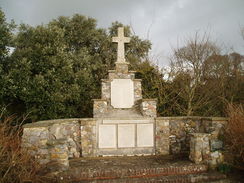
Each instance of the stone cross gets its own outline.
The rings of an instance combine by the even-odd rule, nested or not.
[[[124,37],[124,29],[123,27],[119,27],[118,30],[118,37],[112,37],[112,42],[116,42],[118,43],[117,54],[117,59],[116,63],[126,63],[125,58],[125,50],[124,45],[125,43],[129,43],[130,42],[130,38],[128,37]]]

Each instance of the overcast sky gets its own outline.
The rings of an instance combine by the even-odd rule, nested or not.
[[[16,23],[24,23],[32,25],[36,25],[46,23],[59,16],[71,16],[76,13],[92,17],[97,19],[99,27],[108,28],[115,20],[132,26],[134,33],[142,38],[151,40],[153,46],[151,54],[154,59],[158,59],[160,65],[167,65],[167,58],[171,52],[171,48],[182,45],[181,40],[192,35],[197,31],[205,31],[210,32],[212,39],[222,46],[226,50],[230,52],[235,51],[244,55],[244,41],[241,37],[240,32],[240,27],[244,27],[244,0],[0,0],[0,6],[4,12],[8,21],[14,19]]]

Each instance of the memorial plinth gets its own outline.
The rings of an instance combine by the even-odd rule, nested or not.
[[[117,58],[115,70],[110,70],[108,79],[102,79],[102,98],[94,100],[94,111],[93,109],[94,118],[98,118],[97,122],[98,130],[98,144],[97,155],[136,155],[155,154],[155,149],[154,139],[155,137],[155,121],[154,117],[156,117],[156,100],[151,99],[143,100],[142,98],[141,79],[135,79],[135,71],[129,71],[128,68],[129,63],[126,61],[124,53],[124,43],[129,43],[130,38],[124,37],[124,31],[121,26],[118,30],[118,37],[113,37],[113,42],[118,43]],[[148,107],[148,105],[153,105],[153,107]],[[150,112],[144,112],[148,110]]]

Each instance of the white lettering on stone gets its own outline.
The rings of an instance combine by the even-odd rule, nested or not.
[[[134,104],[134,84],[132,80],[130,79],[114,79],[111,83],[111,105],[115,108],[131,108]]]
[[[140,147],[153,147],[154,145],[154,135],[153,135],[154,133],[153,124],[138,124],[137,127],[137,146]]]
[[[116,125],[99,125],[99,140],[98,138],[99,144],[99,148],[116,148],[116,138],[117,140],[116,133]]]
[[[118,125],[118,145],[119,149],[121,147],[135,147],[135,125],[131,124],[132,125],[128,125],[122,124],[124,125]]]

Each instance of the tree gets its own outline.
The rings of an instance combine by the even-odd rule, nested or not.
[[[207,85],[211,85],[214,86],[214,93],[212,96],[212,105],[215,106],[215,112],[222,116],[226,114],[225,113],[226,103],[236,103],[238,104],[243,102],[243,85],[244,81],[243,72],[243,56],[237,53],[232,53],[228,55],[216,55],[209,58],[205,63],[205,68],[204,66],[205,74],[204,79]]]
[[[0,36],[1,34],[0,41],[0,57],[1,63],[8,55],[8,45],[9,47],[11,43],[12,33],[13,32],[11,32],[14,27],[14,23],[7,23],[6,20],[4,13],[0,8]]]
[[[13,22],[11,23],[7,23],[6,20],[4,13],[0,8],[0,89],[1,87],[0,94],[0,106],[2,107],[3,105],[2,100],[3,94],[5,91],[6,82],[5,73],[6,69],[6,65],[8,61],[9,53],[8,55],[9,50],[9,46],[11,46],[12,36],[12,32],[10,32],[14,29],[14,25],[15,26]]]
[[[95,19],[76,14],[72,17],[61,17],[52,21],[46,25],[41,25],[34,27],[26,25],[21,25],[14,41],[15,46],[15,50],[11,57],[11,61],[5,64],[6,70],[6,86],[5,91],[2,95],[2,99],[5,104],[11,104],[8,109],[13,112],[26,113],[30,113],[30,117],[32,121],[43,119],[48,119],[72,117],[87,117],[92,116],[92,98],[100,98],[100,80],[107,77],[107,70],[113,68],[116,57],[116,45],[111,42],[111,37],[115,35],[115,30],[123,24],[116,22],[108,30],[97,28]],[[137,37],[132,35],[131,44],[127,47],[127,51],[126,55],[128,60],[136,64],[141,62],[146,56],[150,48],[150,42],[142,40]],[[127,26],[125,34],[131,35]]]
[[[211,56],[215,55],[220,52],[216,45],[209,41],[209,37],[206,33],[201,37],[197,32],[194,38],[189,38],[191,39],[186,40],[186,46],[182,47],[183,48],[178,48],[173,51],[173,55],[171,59],[171,66],[174,73],[173,78],[175,84],[175,88],[178,92],[180,97],[184,104],[179,105],[178,107],[182,114],[188,116],[195,115],[197,110],[203,106],[208,104],[209,100],[209,96],[202,92],[197,91],[204,88],[202,80],[203,80],[204,68],[204,62]]]

